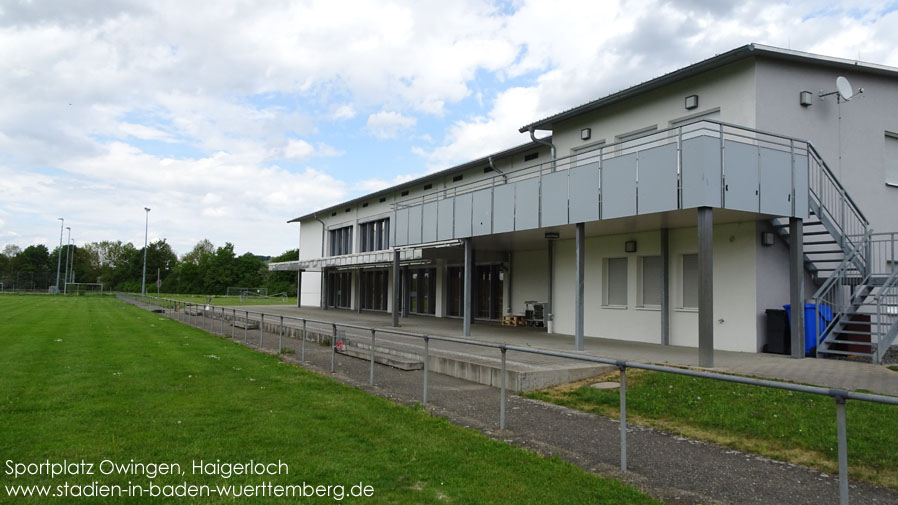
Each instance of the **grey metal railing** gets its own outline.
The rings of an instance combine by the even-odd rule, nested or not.
[[[435,341],[454,343],[499,350],[501,354],[501,373],[499,401],[499,428],[504,431],[506,422],[507,382],[507,353],[511,351],[616,366],[620,371],[620,469],[627,472],[626,370],[632,368],[740,384],[827,396],[834,399],[836,411],[840,504],[849,504],[846,404],[847,399],[898,406],[898,397],[855,392],[841,389],[812,386],[658,365],[518,346],[409,332],[391,328],[380,328],[292,316],[281,316],[278,323],[279,334],[284,335],[285,321],[300,325],[292,328],[301,329],[300,338],[302,347],[300,361],[306,362],[305,347],[310,325],[316,325],[318,334],[330,332],[328,342],[330,349],[330,370],[335,373],[337,348],[341,341],[338,328],[359,330],[359,339],[369,334],[371,341],[369,383],[374,386],[375,374],[375,340],[378,333],[396,335],[420,339],[423,344],[422,404],[428,403],[428,386],[430,342]],[[221,314],[220,333],[225,336],[224,321],[227,316],[226,308],[129,293],[116,293],[119,299],[151,309],[156,308],[171,309],[176,320],[205,329],[208,312],[210,321],[217,314]],[[245,332],[252,314],[257,314],[261,321],[265,313],[243,310]],[[238,321],[236,309],[231,309],[231,325]],[[260,348],[264,329],[263,324],[260,328]],[[276,354],[284,352],[282,344]]]

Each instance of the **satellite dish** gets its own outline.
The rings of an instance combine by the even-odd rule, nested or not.
[[[840,76],[836,78],[836,85],[837,91],[839,95],[843,100],[848,101],[853,97],[854,93],[850,83],[847,78]]]

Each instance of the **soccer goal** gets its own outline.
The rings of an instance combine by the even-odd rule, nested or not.
[[[248,298],[268,297],[268,288],[257,288],[235,287],[227,287],[226,296],[231,297],[238,297],[241,301]]]
[[[104,287],[103,283],[65,283],[65,294],[68,295],[85,296],[102,295],[104,291]]]

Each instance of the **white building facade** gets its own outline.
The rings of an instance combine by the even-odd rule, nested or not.
[[[550,332],[572,336],[581,349],[584,336],[698,347],[704,364],[711,364],[713,349],[759,352],[768,342],[765,311],[811,301],[836,313],[821,323],[807,320],[825,340],[814,346],[836,355],[848,333],[867,333],[866,353],[879,360],[898,329],[894,312],[870,309],[895,297],[895,235],[898,225],[898,69],[751,44],[520,128],[531,142],[456,167],[292,220],[300,223],[300,261],[270,265],[272,269],[302,271],[300,304],[342,309],[375,311],[463,318],[465,334],[476,320],[498,320],[505,314],[521,314],[535,302],[545,303]],[[838,75],[847,79],[856,95],[849,101],[833,92]],[[803,317],[794,317],[791,331],[803,335]],[[800,356],[801,339],[792,338],[793,356]]]

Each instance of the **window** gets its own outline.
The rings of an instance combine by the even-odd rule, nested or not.
[[[350,254],[352,253],[352,226],[348,226],[336,229],[329,230],[329,255],[334,256]]]
[[[604,264],[605,268],[604,277],[605,282],[604,291],[605,292],[604,305],[611,306],[627,306],[627,294],[628,282],[627,278],[628,258],[607,258]]]
[[[898,135],[894,134],[886,133],[885,138],[884,163],[885,171],[885,183],[892,186],[898,186]]]
[[[495,170],[490,166],[488,166],[483,169],[483,173],[487,173],[492,172]]]
[[[682,256],[681,283],[682,289],[681,308],[698,308],[698,258],[697,254],[684,254]]]
[[[360,272],[360,298],[361,308],[365,310],[387,311],[389,270],[383,269],[377,270],[364,270]]]
[[[408,310],[411,313],[424,314],[435,314],[436,285],[436,268],[413,268],[405,272],[409,275],[408,286],[407,301],[409,305]]]
[[[452,182],[461,182],[459,181],[463,180],[463,175],[456,175],[458,176],[454,176],[452,180],[454,181]]]
[[[524,160],[525,162],[535,160],[538,158],[539,154],[538,152],[532,152],[534,153],[529,153],[524,155]]]
[[[401,192],[400,196],[407,196],[409,195],[409,191],[407,190]]]
[[[656,308],[661,306],[661,295],[663,278],[662,275],[662,263],[661,256],[644,256],[639,258],[640,262],[640,279],[639,306],[644,307],[652,307]]]
[[[389,218],[384,218],[360,224],[360,252],[369,252],[387,249],[390,247],[389,232]]]
[[[577,167],[599,162],[602,153],[601,149],[605,143],[604,139],[599,141],[571,149],[572,156],[571,163],[573,167]]]
[[[432,184],[427,184],[423,186],[424,191],[425,190],[429,190],[432,189]]]
[[[381,197],[379,200],[380,203],[384,203],[386,201],[386,197]]]
[[[327,304],[329,307],[342,308],[350,308],[351,304],[351,286],[352,276],[351,272],[346,271],[344,272],[329,272],[327,275]]]

